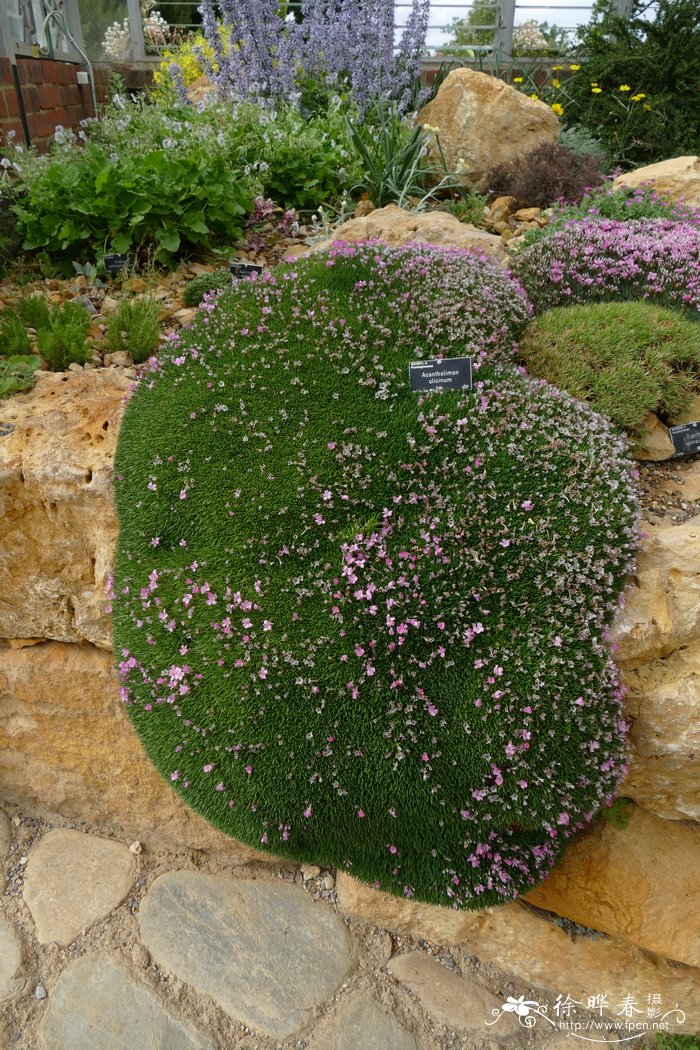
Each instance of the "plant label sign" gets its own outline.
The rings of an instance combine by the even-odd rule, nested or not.
[[[468,357],[449,359],[431,359],[409,363],[409,376],[412,391],[428,391],[436,389],[472,389],[472,359]]]
[[[109,253],[104,255],[104,262],[105,270],[108,275],[115,275],[122,272],[125,268],[134,269],[136,262],[136,257],[135,253],[128,253],[124,254],[114,253]]]
[[[230,271],[233,277],[238,279],[249,276],[254,273],[257,274],[262,273],[264,267],[260,264],[232,261],[230,264]]]
[[[677,456],[694,454],[700,451],[700,421],[670,427],[669,431]]]

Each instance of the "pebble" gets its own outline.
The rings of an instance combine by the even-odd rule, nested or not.
[[[321,868],[314,865],[302,865],[301,870],[304,881],[307,881],[316,877],[321,873]]]
[[[47,992],[43,985],[39,984],[35,988],[34,997],[38,1000],[45,1000],[48,996]]]

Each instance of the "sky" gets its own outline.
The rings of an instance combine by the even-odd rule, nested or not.
[[[552,0],[522,0],[526,7],[516,6],[515,25],[530,19],[555,23],[562,27],[573,27],[588,22],[592,6],[585,0],[569,0],[570,7],[578,7],[582,10],[573,10],[558,5]],[[431,27],[427,42],[429,47],[435,47],[446,41],[447,36],[440,30],[456,17],[461,17],[467,14],[470,8],[470,3],[461,4],[458,0],[452,0],[447,4],[431,4]],[[406,15],[405,9],[399,7],[398,16],[399,20]]]

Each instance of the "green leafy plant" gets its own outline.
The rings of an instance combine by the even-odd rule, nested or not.
[[[603,818],[613,827],[617,830],[625,831],[629,825],[634,809],[634,803],[632,799],[624,796],[620,796],[614,800],[610,806],[602,811]]]
[[[514,196],[518,208],[540,207],[544,208],[559,200],[578,202],[589,189],[601,180],[599,157],[577,154],[564,146],[552,143],[543,143],[526,155],[492,169],[487,175],[490,196]]]
[[[203,274],[190,281],[185,287],[182,298],[186,307],[197,307],[208,292],[222,290],[230,287],[232,282],[232,276],[229,269],[221,269],[211,273]]]
[[[520,343],[521,359],[530,373],[543,378],[590,404],[630,433],[638,436],[643,432],[645,416],[651,411],[667,419],[682,414],[700,388],[700,324],[675,311],[641,301],[597,303],[553,309],[543,313],[530,324]]]
[[[130,353],[135,363],[141,363],[148,359],[158,349],[160,333],[160,311],[157,301],[149,296],[143,296],[132,300],[122,298],[117,308],[110,316],[108,321],[106,346],[110,353],[125,351]]]
[[[464,193],[455,199],[440,202],[439,207],[453,215],[462,222],[477,226],[483,225],[484,219],[484,211],[487,201],[485,196],[473,193]]]
[[[561,128],[559,136],[559,145],[566,148],[576,155],[583,157],[592,156],[598,158],[602,166],[605,156],[605,149],[599,138],[578,124],[572,124]]]
[[[657,1050],[700,1050],[700,1036],[669,1033],[660,1031],[656,1033],[656,1046]]]
[[[32,387],[35,381],[35,372],[41,363],[39,357],[32,355],[18,355],[7,357],[0,357],[0,398],[6,397],[12,394],[24,392]]]
[[[52,371],[63,371],[73,362],[82,363],[88,360],[90,351],[87,341],[87,333],[90,321],[87,312],[78,304],[69,302],[50,309],[48,326],[37,329],[37,349]]]
[[[122,699],[152,760],[185,801],[235,838],[284,857],[338,867],[388,892],[462,909],[502,903],[545,876],[571,837],[613,795],[626,767],[617,673],[601,643],[632,562],[637,536],[634,490],[623,438],[587,406],[514,368],[513,343],[530,313],[522,292],[499,268],[467,251],[343,244],[225,291],[149,370],[126,407],[114,466],[119,530],[113,621]],[[473,390],[443,390],[426,377],[427,391],[411,390],[408,362],[470,353],[476,381]]]

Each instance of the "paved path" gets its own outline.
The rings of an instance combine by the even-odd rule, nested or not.
[[[562,1050],[574,1044],[557,1033],[526,1031],[510,1013],[490,1029],[484,1024],[508,996],[533,992],[512,986],[506,976],[463,955],[459,949],[433,945],[348,919],[338,911],[333,871],[287,865],[226,865],[198,850],[143,849],[139,843],[120,842],[96,828],[14,812],[8,817],[0,811],[0,865],[4,860],[5,888],[0,903],[0,1048],[26,1050],[498,1050]]]

